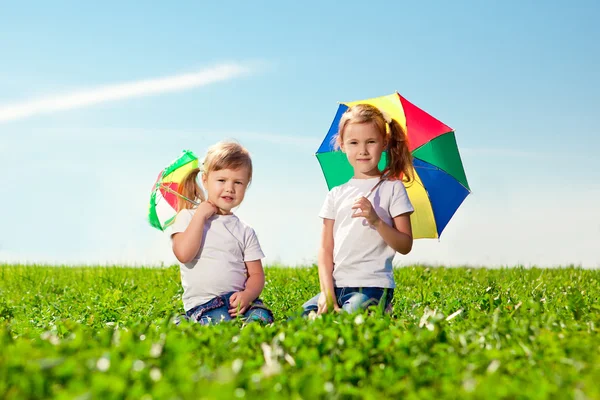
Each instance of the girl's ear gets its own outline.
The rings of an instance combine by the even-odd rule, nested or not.
[[[207,182],[207,175],[206,173],[202,173],[201,178],[203,187],[206,188]]]
[[[390,134],[387,133],[387,132],[382,135],[382,136],[384,148],[387,148],[390,142]]]

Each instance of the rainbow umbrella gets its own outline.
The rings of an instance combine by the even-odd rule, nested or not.
[[[413,156],[415,180],[410,183],[404,182],[408,195],[415,210],[411,217],[414,238],[439,238],[442,232],[470,191],[455,138],[454,130],[406,100],[398,93],[385,96],[340,104],[337,113],[327,134],[316,154],[326,180],[329,189],[347,182],[353,175],[353,171],[344,153],[335,150],[333,137],[338,133],[338,127],[342,114],[350,107],[357,104],[366,103],[377,107],[399,122],[407,133],[409,146]],[[382,170],[385,168],[386,158],[385,152],[378,167]]]
[[[191,202],[197,204],[193,199],[188,199],[179,193],[179,186],[186,175],[193,169],[198,167],[198,159],[192,151],[184,150],[181,156],[160,172],[156,181],[152,188],[149,207],[148,219],[151,226],[163,231],[173,222],[178,210],[178,199],[182,198]]]

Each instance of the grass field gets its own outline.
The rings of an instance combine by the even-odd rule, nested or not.
[[[183,312],[178,268],[55,267],[0,265],[0,399],[36,398],[163,398],[167,399],[190,398],[304,398],[403,398],[407,399],[460,398],[516,399],[535,398],[600,398],[600,303],[600,271],[572,268],[550,269],[484,269],[407,267],[395,270],[397,285],[392,316],[360,314],[329,315],[314,320],[290,319],[300,305],[319,290],[316,268],[266,268],[267,283],[262,298],[274,312],[277,322],[266,327],[255,323],[243,325],[240,321],[209,327],[184,322],[178,326],[172,323],[173,317]]]

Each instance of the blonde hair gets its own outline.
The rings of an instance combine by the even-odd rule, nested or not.
[[[340,148],[343,141],[343,137],[345,129],[349,124],[357,124],[372,123],[377,129],[387,143],[387,159],[386,166],[382,173],[389,179],[403,178],[409,182],[413,180],[413,159],[409,149],[407,137],[403,129],[397,120],[388,117],[388,122],[379,108],[368,104],[358,104],[348,108],[341,117],[337,134],[334,139],[336,148]]]
[[[249,173],[249,184],[252,178],[252,162],[249,152],[237,142],[229,141],[222,141],[210,147],[207,152],[201,168],[196,168],[190,171],[181,182],[178,192],[183,196],[189,199],[202,202],[207,200],[204,192],[197,179],[199,172],[207,175],[212,172],[227,169],[231,169],[235,170],[246,167]],[[194,204],[179,196],[178,210],[194,208]]]

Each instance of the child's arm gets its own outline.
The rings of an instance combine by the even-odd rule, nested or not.
[[[385,242],[396,251],[405,255],[411,251],[413,242],[412,228],[409,214],[403,214],[393,218],[394,227],[387,224],[378,218],[378,220],[374,225]]]
[[[393,218],[394,227],[387,224],[378,216],[368,199],[361,197],[355,203],[352,208],[355,209],[361,209],[361,211],[352,215],[353,218],[360,217],[364,217],[371,225],[375,227],[385,242],[396,251],[402,254],[407,254],[411,251],[413,242],[412,229],[410,218],[410,214],[407,213],[399,215]]]
[[[230,305],[229,314],[234,317],[245,313],[253,301],[258,298],[264,287],[265,278],[261,260],[246,261],[245,263],[248,273],[248,278],[246,282],[246,286],[244,290],[233,294],[230,298]]]
[[[318,312],[320,314],[328,311],[328,305],[333,305],[333,308],[336,312],[339,308],[337,303],[334,289],[333,276],[333,270],[334,266],[333,262],[334,240],[333,236],[334,220],[325,218],[323,221],[323,226],[321,240],[321,245],[318,254],[318,269],[321,292],[325,298],[320,298]]]
[[[201,203],[197,208],[193,218],[184,232],[177,233],[173,235],[173,251],[177,259],[182,263],[190,262],[196,255],[199,252],[202,241],[204,230],[205,221],[212,216],[216,211],[216,207],[207,201]]]

